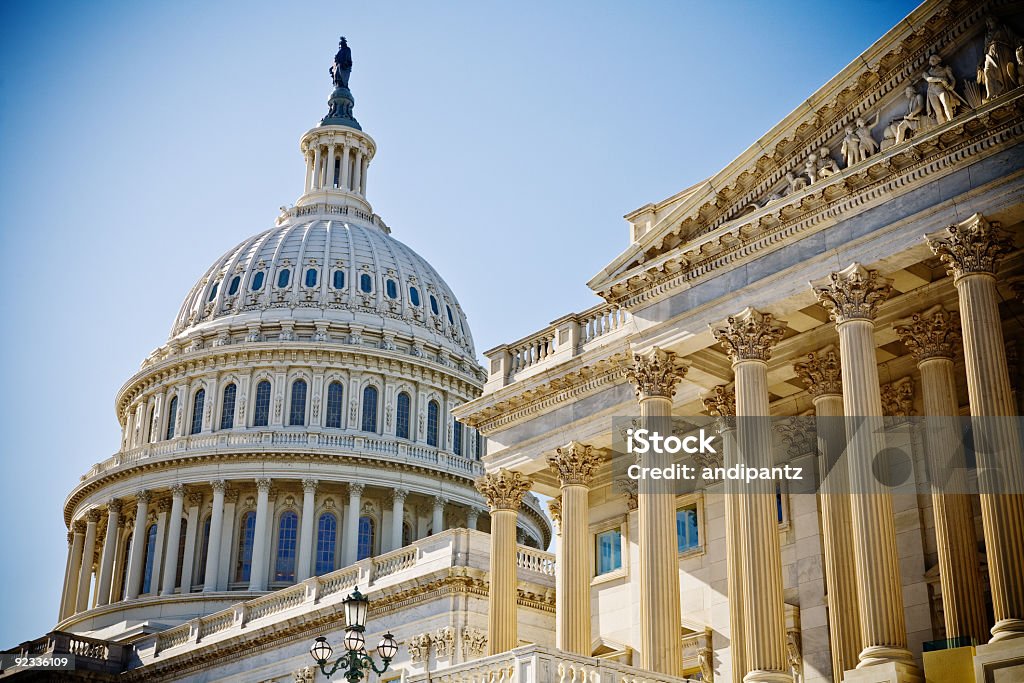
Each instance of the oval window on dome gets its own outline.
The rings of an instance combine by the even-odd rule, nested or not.
[[[251,291],[257,291],[262,289],[264,281],[264,272],[261,271],[256,273],[253,279],[251,287]]]
[[[386,282],[386,293],[389,299],[397,299],[397,285],[394,280],[388,279]]]
[[[436,316],[440,315],[440,313],[437,300],[434,295],[430,295],[430,305],[432,313]]]
[[[451,325],[454,325],[454,320],[452,311],[450,307],[451,306],[446,305],[446,311],[448,320]]]
[[[345,274],[343,270],[335,270],[333,274],[333,287],[336,289],[344,289],[345,285]]]
[[[281,270],[278,277],[277,284],[277,288],[284,288],[288,286],[290,277],[290,270],[286,268]]]
[[[212,302],[216,298],[219,284],[219,282],[215,282],[212,287],[209,294],[208,298],[208,302]]]
[[[240,284],[240,276],[236,275],[231,281],[228,292],[230,296],[237,294]]]
[[[412,285],[409,289],[410,300],[413,306],[420,306],[420,296],[417,288]]]
[[[316,268],[311,268],[306,271],[305,282],[305,287],[315,287],[317,283],[317,278],[318,274]]]
[[[365,273],[360,276],[360,290],[366,293],[372,292],[372,279],[370,275]]]

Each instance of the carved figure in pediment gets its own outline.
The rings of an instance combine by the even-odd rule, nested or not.
[[[811,153],[805,162],[804,170],[803,174],[807,177],[810,183],[812,184],[818,180],[818,157],[816,153]]]
[[[904,91],[907,102],[907,111],[903,118],[895,122],[895,144],[900,144],[910,137],[916,131],[923,126],[922,113],[925,108],[925,98],[911,85],[907,85]]]
[[[860,140],[853,126],[847,126],[845,130],[845,135],[842,143],[841,150],[847,168],[856,164],[862,160],[860,154]]]
[[[807,187],[808,183],[807,179],[803,175],[797,176],[791,171],[786,172],[786,179],[789,186],[789,193],[792,193],[800,191]]]
[[[984,44],[984,54],[977,70],[977,82],[985,88],[984,102],[986,102],[1007,92],[1018,85],[1019,74],[1017,69],[1016,56],[1013,46],[1015,42],[1012,32],[1004,25],[999,23],[995,18],[990,16],[986,20],[986,32]]]
[[[855,131],[859,140],[861,161],[866,159],[878,151],[879,147],[870,130],[878,121],[878,112],[869,123],[864,117],[858,117],[855,121]]]
[[[953,119],[955,115],[957,106],[961,101],[955,90],[956,80],[950,67],[942,64],[942,58],[938,55],[932,55],[929,59],[929,68],[922,74],[922,78],[927,84],[927,115],[934,117],[937,123],[941,125]]]
[[[822,146],[817,153],[817,178],[820,180],[831,176],[839,172],[839,168],[837,163],[831,156],[831,152],[828,146]]]

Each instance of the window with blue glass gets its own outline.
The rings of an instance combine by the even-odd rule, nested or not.
[[[363,515],[359,518],[358,533],[358,546],[357,559],[361,560],[371,556],[373,553],[375,528],[374,521],[371,517]]]
[[[455,454],[461,456],[463,453],[463,424],[456,420],[453,425],[453,434],[452,449]]]
[[[363,392],[363,402],[361,427],[363,431],[370,432],[377,432],[377,412],[378,392],[375,386],[367,386]]]
[[[177,419],[178,407],[178,396],[173,396],[170,401],[168,411],[168,417],[165,438],[169,440],[175,436],[175,424]]]
[[[597,553],[596,564],[598,575],[605,574],[622,568],[622,538],[620,529],[613,529],[596,534]]]
[[[482,433],[478,432],[476,440],[476,460],[480,461],[485,451],[485,438]]]
[[[293,582],[295,578],[296,554],[296,547],[298,531],[298,515],[292,511],[287,511],[281,515],[278,527],[278,541],[275,565],[274,581],[283,582]]]
[[[234,383],[230,383],[225,388],[223,393],[221,421],[220,426],[221,429],[231,429],[233,426],[237,388]]]
[[[344,289],[345,285],[345,274],[343,270],[335,270],[333,274],[333,287],[336,289]]]
[[[231,280],[229,287],[228,294],[230,296],[237,294],[240,284],[241,277],[237,275]]]
[[[180,523],[179,546],[177,550],[175,582],[174,586],[178,588],[181,584],[182,573],[184,564],[184,558],[186,546],[187,526],[187,521],[183,518]]]
[[[263,379],[257,386],[254,408],[254,426],[268,426],[271,392],[271,386],[269,381]]]
[[[277,288],[284,288],[288,286],[290,279],[290,270],[286,268],[279,271],[277,282]]]
[[[194,396],[192,409],[191,434],[196,434],[200,433],[202,429],[203,413],[205,398],[205,389],[199,389]]]
[[[373,288],[372,287],[372,279],[370,275],[365,273],[360,276],[360,290],[365,293],[371,293]]]
[[[328,387],[328,391],[326,409],[326,427],[331,428],[341,428],[343,404],[343,390],[340,382],[331,382]]]
[[[394,280],[388,279],[385,284],[386,286],[386,294],[388,298],[393,299],[397,299],[397,284]]]
[[[780,485],[776,483],[776,498],[777,518],[777,522],[781,525],[784,521],[784,509],[783,494]]]
[[[427,428],[427,443],[429,446],[438,447],[439,410],[439,404],[433,400],[428,403]]]
[[[315,575],[321,575],[333,571],[335,559],[337,534],[337,520],[334,514],[325,513],[320,516],[317,526],[317,542],[315,560]]]
[[[207,516],[203,524],[201,540],[201,546],[196,583],[205,584],[205,578],[210,538],[211,522],[212,516]]]
[[[216,297],[218,289],[219,282],[215,282],[212,287],[209,294],[208,298],[208,302],[212,302]]]
[[[430,300],[430,305],[432,313],[436,316],[440,315],[437,299],[431,294],[429,298]]]
[[[676,518],[677,536],[677,547],[679,552],[700,548],[699,530],[696,504],[692,504],[677,510]]]
[[[132,533],[130,532],[126,537],[124,547],[122,552],[121,577],[120,575],[121,597],[122,600],[127,598],[127,591],[128,587],[127,576],[127,571],[130,564],[130,559],[132,539]]]
[[[416,307],[420,306],[420,297],[418,289],[413,286],[409,288],[409,295],[411,304]]]
[[[292,383],[291,398],[289,416],[289,425],[296,426],[305,424],[306,402],[307,384],[305,380],[299,379]]]
[[[254,275],[251,286],[251,291],[258,291],[262,289],[264,283],[265,275],[263,271],[259,271]]]
[[[454,319],[452,311],[450,307],[451,306],[446,305],[446,311],[448,320],[451,325],[454,325]]]
[[[396,436],[400,438],[410,439],[410,422],[411,400],[409,394],[405,392],[400,392],[397,398],[396,423]]]
[[[243,515],[240,526],[239,540],[237,562],[235,576],[235,581],[249,581],[251,573],[253,547],[255,528],[255,511],[248,511]]]
[[[317,283],[318,273],[315,268],[307,269],[305,277],[305,287],[315,287]]]
[[[153,576],[155,560],[157,528],[157,524],[153,524],[148,527],[146,535],[146,544],[144,550],[144,557],[143,562],[144,572],[141,593],[145,594],[150,592],[154,588],[153,583]]]

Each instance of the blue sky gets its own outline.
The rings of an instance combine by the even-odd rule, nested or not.
[[[504,2],[251,2],[8,2],[0,4],[0,283],[3,293],[0,513],[0,649],[43,634],[55,623],[65,559],[64,498],[83,472],[119,447],[113,396],[149,352],[163,342],[185,293],[219,253],[272,224],[280,206],[296,200],[305,174],[297,139],[323,116],[331,86],[327,70],[340,34],[347,35],[356,60],[351,80],[357,118],[379,146],[368,176],[368,197],[397,236],[433,263],[461,300],[481,351],[536,331],[555,318],[598,302],[584,283],[628,245],[623,213],[673,194],[723,167],[913,9],[914,2]]]

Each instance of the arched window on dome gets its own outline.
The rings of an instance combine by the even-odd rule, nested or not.
[[[293,382],[291,392],[291,398],[289,416],[289,425],[294,426],[305,425],[307,382],[301,378]]]
[[[199,389],[194,396],[192,409],[191,434],[198,434],[202,431],[203,414],[205,399],[205,389]]]
[[[193,582],[193,585],[204,584],[205,582],[206,569],[209,549],[212,515],[208,515],[203,523],[202,527],[200,547],[200,554],[198,559],[197,568]]]
[[[342,424],[343,396],[342,384],[336,381],[329,383],[326,408],[326,427],[331,428],[341,428]]]
[[[222,404],[222,412],[221,416],[220,429],[224,430],[233,428],[237,387],[235,383],[230,383],[224,388]]]
[[[359,518],[358,531],[358,541],[357,560],[362,560],[373,555],[375,531],[375,524],[373,519],[369,516],[364,515]]]
[[[237,275],[232,278],[229,286],[228,293],[229,296],[233,296],[237,294],[240,284],[241,276]]]
[[[453,314],[450,306],[446,305],[446,309],[447,317],[449,321],[450,325],[454,326],[455,323],[454,320]]]
[[[167,425],[165,437],[168,440],[175,436],[175,428],[178,411],[178,396],[173,396],[170,401],[168,412]]]
[[[438,447],[438,435],[440,407],[437,401],[431,400],[428,405],[427,422],[427,446]]]
[[[410,421],[411,399],[408,393],[403,391],[399,393],[397,399],[396,422],[396,436],[400,438],[410,439]]]
[[[127,588],[128,590],[127,579],[128,569],[130,562],[132,535],[130,531],[125,538],[124,546],[122,550],[120,585],[121,600],[127,599]]]
[[[314,268],[310,268],[306,270],[305,279],[305,287],[315,287],[317,283],[318,275],[318,271]]]
[[[269,414],[271,391],[271,386],[269,381],[263,379],[257,386],[254,408],[254,426],[268,426]]]
[[[328,573],[334,570],[335,566],[337,531],[337,517],[331,513],[322,513],[317,524],[317,542],[315,560],[315,575],[320,575]]]
[[[277,285],[278,288],[285,288],[288,286],[290,279],[290,271],[287,267],[283,269],[278,272]]]
[[[360,290],[365,293],[371,293],[373,290],[373,284],[372,277],[368,274],[365,273],[360,276]]]
[[[208,298],[208,302],[212,302],[216,298],[219,285],[219,282],[215,282],[212,287],[209,294]]]
[[[155,523],[149,526],[146,533],[146,543],[144,550],[143,566],[144,570],[141,592],[143,594],[149,593],[155,586],[153,584],[156,546],[157,526]]]
[[[372,386],[366,386],[363,392],[363,397],[362,418],[361,425],[362,431],[375,433],[377,431],[378,397],[378,391],[376,387]]]
[[[251,291],[258,291],[262,289],[264,283],[265,275],[263,271],[259,271],[254,274],[251,286]]]
[[[345,272],[339,269],[334,271],[333,276],[333,287],[340,290],[345,288]]]
[[[154,406],[150,406],[147,421],[149,430],[146,441],[152,443],[156,441],[158,437],[157,413]]]
[[[388,279],[385,284],[386,286],[386,294],[388,298],[393,299],[397,299],[397,284],[393,279]]]
[[[298,515],[292,511],[285,511],[280,518],[278,528],[278,540],[275,566],[274,581],[281,582],[294,582],[295,578],[297,532],[298,528]]]
[[[436,298],[434,295],[430,295],[429,299],[430,301],[430,307],[432,312],[434,316],[439,316],[440,314],[438,303]]]
[[[463,424],[456,420],[453,423],[453,429],[452,450],[456,455],[461,456],[463,455]]]
[[[186,547],[187,525],[187,520],[182,518],[180,523],[179,546],[177,550],[176,570],[174,587],[181,587],[182,574],[184,563],[184,558]]]
[[[238,548],[238,556],[235,574],[235,580],[239,582],[249,581],[251,573],[252,557],[255,529],[255,511],[248,511],[242,517],[240,526]]]
[[[410,286],[409,291],[410,301],[413,306],[419,307],[421,303],[419,291],[415,286]]]

